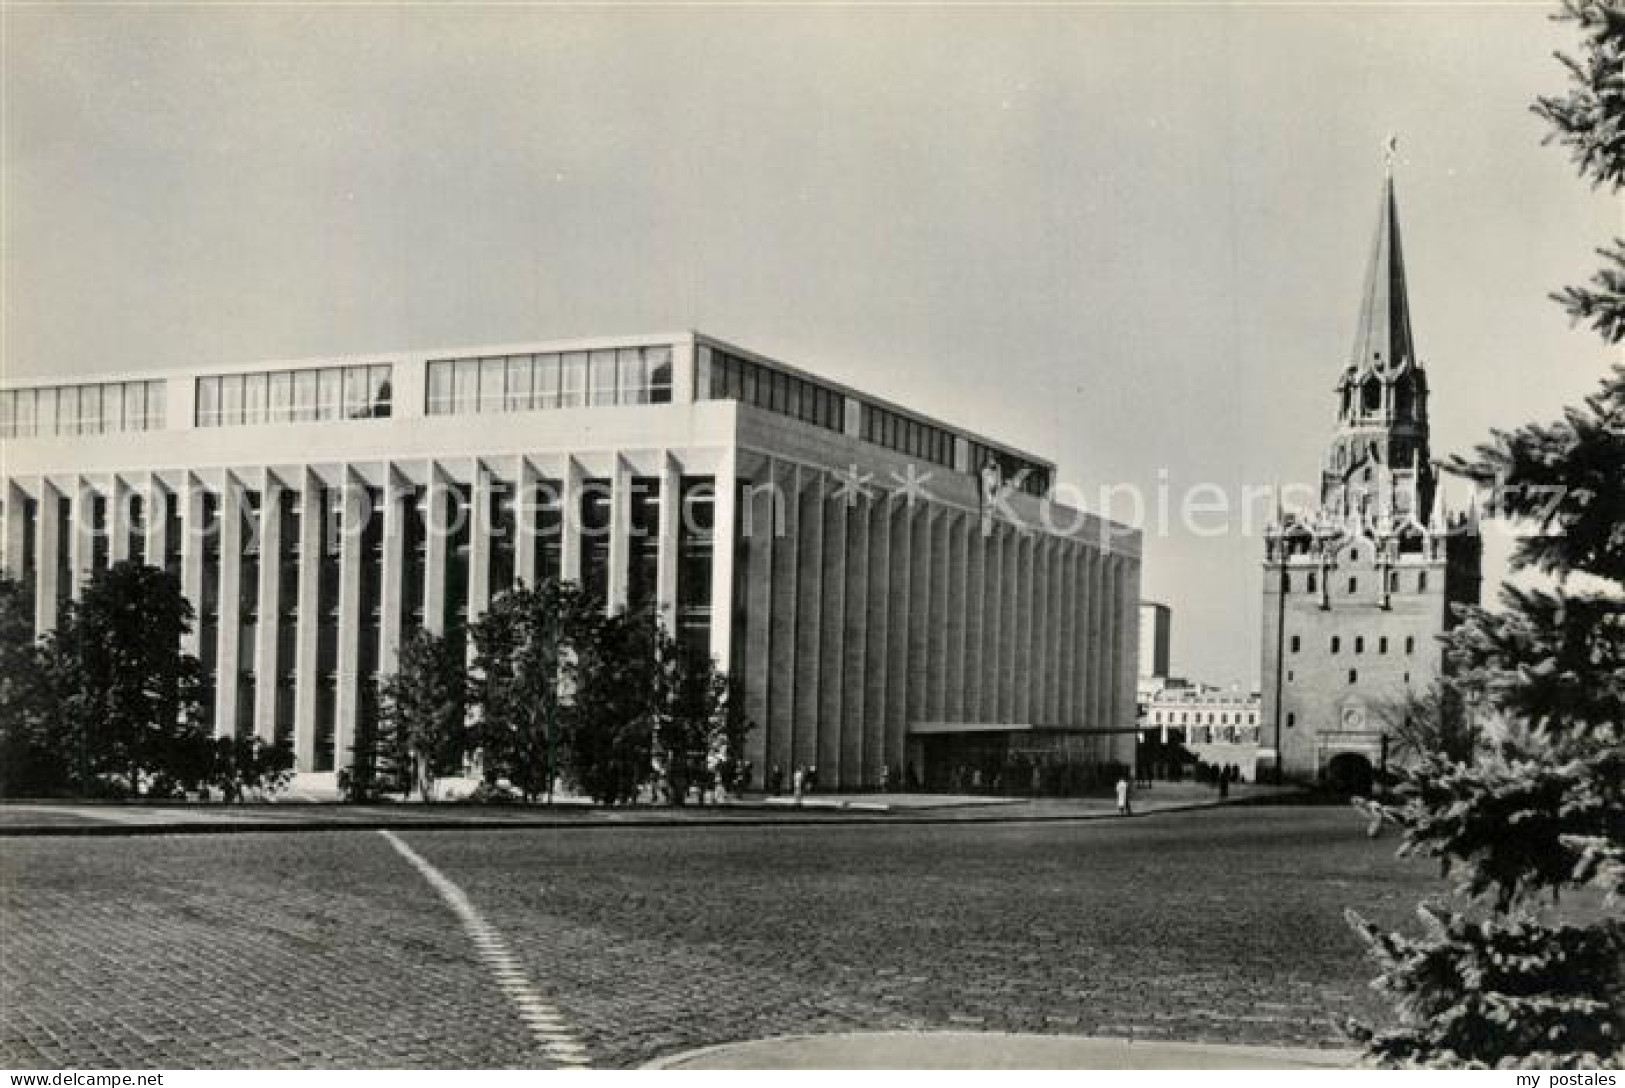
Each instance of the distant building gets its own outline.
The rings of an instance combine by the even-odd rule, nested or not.
[[[1144,677],[1167,677],[1170,671],[1171,637],[1171,609],[1166,605],[1158,602],[1141,600],[1140,604],[1139,657],[1140,675]]]
[[[1142,680],[1140,731],[1142,743],[1162,749],[1180,745],[1199,760],[1214,765],[1236,765],[1248,781],[1253,781],[1261,734],[1261,697],[1259,692],[1243,692],[1195,682],[1172,676],[1153,686]]]
[[[1264,577],[1262,668],[1265,756],[1290,780],[1333,778],[1351,785],[1367,778],[1384,756],[1385,713],[1405,692],[1425,689],[1444,667],[1439,637],[1454,624],[1453,606],[1479,600],[1481,547],[1478,537],[1444,518],[1435,503],[1437,482],[1429,448],[1428,381],[1413,340],[1395,194],[1391,175],[1386,179],[1352,352],[1335,385],[1336,426],[1321,472],[1319,510],[1285,517],[1267,532]]]

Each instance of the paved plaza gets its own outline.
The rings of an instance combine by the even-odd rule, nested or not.
[[[1439,888],[1433,868],[1394,859],[1394,838],[1368,839],[1364,821],[1347,809],[1275,806],[1174,812],[1129,820],[688,825],[372,830],[6,839],[0,888],[0,1064],[13,1067],[530,1066],[557,1060],[534,1026],[545,1022],[596,1066],[637,1066],[694,1048],[770,1036],[880,1030],[995,1031],[1292,1047],[1345,1047],[1333,1020],[1382,1007],[1366,983],[1374,971],[1341,918],[1345,906],[1403,926],[1420,896]],[[455,910],[435,878],[464,900]]]

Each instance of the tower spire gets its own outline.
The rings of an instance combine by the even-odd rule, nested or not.
[[[1407,363],[1416,364],[1410,318],[1393,171],[1397,150],[1397,136],[1389,135],[1385,147],[1385,173],[1377,227],[1367,268],[1350,364],[1357,370],[1384,369]]]

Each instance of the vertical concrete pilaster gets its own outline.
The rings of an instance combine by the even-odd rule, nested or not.
[[[358,712],[359,646],[361,619],[361,566],[367,502],[363,481],[346,465],[342,492],[339,583],[339,603],[334,738],[334,768],[339,769],[351,765]]]
[[[822,473],[801,470],[798,474],[797,491],[790,500],[798,509],[798,560],[795,572],[796,647],[792,667],[795,674],[795,695],[793,707],[792,746],[796,764],[816,768],[825,784],[835,784],[835,769],[819,763],[818,732],[822,677],[821,670],[823,588],[824,502]]]
[[[313,472],[305,468],[301,473],[298,501],[299,513],[297,631],[296,645],[294,737],[296,766],[304,771],[315,768],[315,740],[318,681],[317,671],[320,618],[320,571],[326,540],[325,509],[322,480]]]
[[[78,475],[71,486],[70,549],[70,578],[69,597],[75,601],[80,600],[86,582],[91,575],[94,527],[92,513],[94,491],[88,479]]]
[[[582,576],[583,562],[581,543],[581,504],[585,472],[579,461],[571,456],[566,463],[562,489],[562,505],[560,521],[561,533],[561,581],[580,584]]]
[[[276,665],[280,618],[279,610],[282,541],[281,495],[284,489],[276,476],[269,469],[260,472],[259,571],[256,595],[258,612],[254,661],[255,683],[254,735],[268,744],[275,741],[275,712],[277,699],[290,697],[291,693],[280,692]]]
[[[821,485],[819,500],[822,516],[820,632],[817,730],[818,741],[817,766],[829,784],[861,784],[855,769],[846,764],[843,740],[844,723],[842,715],[846,620],[848,508],[841,497],[824,495]]]
[[[515,459],[511,476],[517,489],[514,498],[514,522],[516,535],[514,551],[515,586],[522,584],[533,587],[536,566],[538,513],[536,501],[537,473],[527,457],[521,455]]]
[[[202,601],[203,560],[202,554],[207,528],[203,523],[204,485],[195,475],[187,473],[181,497],[182,511],[181,579],[183,594],[196,611],[201,611]],[[201,646],[201,623],[194,622],[191,632],[183,637],[183,651],[194,656],[199,654]]]
[[[145,529],[145,544],[146,560],[149,565],[162,568],[167,547],[167,490],[155,474],[148,473],[143,493],[146,512]]]
[[[4,552],[4,570],[8,577],[22,579],[25,548],[26,522],[24,507],[28,497],[24,491],[15,481],[7,480],[5,486],[3,528],[0,528],[0,546]]]
[[[217,737],[235,736],[238,695],[238,681],[242,666],[240,649],[241,615],[241,562],[246,505],[241,482],[232,471],[224,474],[219,502],[219,524],[218,651],[216,660],[214,728]]]
[[[491,598],[491,555],[494,529],[491,513],[491,501],[493,493],[492,475],[487,465],[477,459],[473,465],[470,492],[470,538],[467,619],[471,625],[485,612]],[[470,656],[474,652],[471,639],[468,644]]]
[[[629,575],[631,530],[632,490],[633,477],[631,469],[623,456],[616,455],[611,480],[610,515],[609,570],[607,591],[608,607],[612,612],[625,609],[629,598]]]
[[[885,747],[886,724],[888,720],[887,697],[891,631],[890,593],[893,583],[892,560],[892,504],[888,497],[878,495],[868,502],[869,538],[868,582],[866,628],[866,658],[864,672],[864,736],[861,775],[871,779],[886,760]]]
[[[130,559],[129,539],[130,533],[130,490],[121,477],[114,473],[107,492],[107,530],[109,534],[108,553],[110,566]]]
[[[669,452],[663,455],[659,485],[660,489],[655,597],[657,612],[671,631],[676,628],[678,559],[681,540],[680,531],[682,519],[680,466]],[[713,540],[713,566],[718,552],[727,548],[732,534],[724,535],[716,530]],[[717,483],[715,512],[720,514],[723,483]],[[713,595],[713,629],[725,616],[716,609]],[[726,671],[731,663],[725,659],[719,661],[719,667]],[[726,619],[731,624],[731,614]]]
[[[57,621],[59,586],[58,554],[59,548],[59,506],[62,495],[51,481],[41,478],[36,521],[36,540],[35,557],[37,570],[34,619],[34,629],[37,636],[56,629]]]
[[[379,634],[377,675],[381,678],[395,672],[398,667],[402,627],[406,610],[404,577],[405,559],[405,500],[410,485],[402,479],[392,463],[383,465],[384,477],[378,516],[382,518],[379,582]]]
[[[868,611],[871,592],[869,569],[871,551],[870,538],[871,509],[869,501],[853,494],[838,498],[846,528],[845,565],[842,611],[842,670],[839,688],[842,731],[840,736],[842,779],[864,781],[864,750],[868,648]]]
[[[447,569],[449,557],[451,499],[448,479],[438,462],[430,462],[427,467],[425,542],[424,630],[439,636],[446,635],[444,618],[447,593]]]
[[[732,668],[736,581],[735,568],[740,545],[738,468],[736,452],[731,446],[718,460],[714,481],[712,576],[712,619],[710,633],[710,653],[720,669],[727,671]],[[679,525],[680,477],[669,457],[667,479],[672,481],[670,504],[673,510],[670,560],[661,559],[662,572],[669,566],[669,577],[674,588],[676,580],[677,529]],[[662,517],[664,525],[665,509],[663,505]]]

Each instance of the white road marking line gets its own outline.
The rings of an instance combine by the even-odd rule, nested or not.
[[[550,1060],[561,1066],[586,1067],[588,1063],[584,1046],[570,1033],[560,1013],[532,987],[523,969],[498,932],[484,918],[460,888],[389,830],[379,830],[379,834],[424,877],[459,918],[476,949],[477,956],[515,1007],[518,1015]]]

